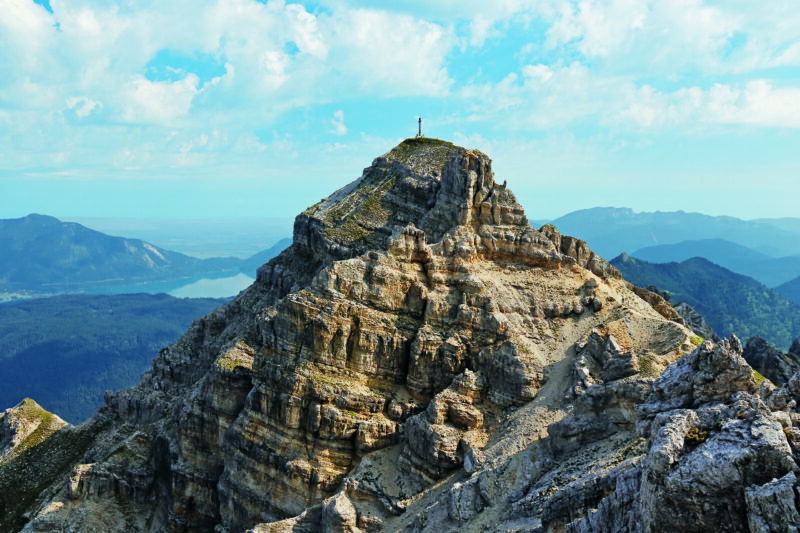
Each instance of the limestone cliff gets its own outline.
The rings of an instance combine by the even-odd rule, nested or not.
[[[792,449],[780,424],[793,425],[791,415],[772,415],[761,398],[736,340],[697,348],[690,343],[693,333],[679,320],[665,319],[658,299],[642,300],[616,270],[577,239],[560,235],[553,226],[534,229],[508,187],[495,181],[488,156],[441,141],[409,138],[365,169],[361,177],[297,216],[292,247],[259,269],[256,282],[227,305],[194,322],[183,338],[161,351],[136,387],[107,396],[105,405],[80,431],[86,438],[69,446],[79,457],[70,470],[33,495],[25,508],[4,511],[28,531],[87,530],[102,516],[104,531],[176,532],[307,531],[445,531],[470,530],[553,531],[656,531],[667,510],[682,505],[670,482],[699,464],[713,477],[719,465],[701,463],[703,444],[741,439],[730,449],[768,462],[769,467],[725,482],[742,493],[732,508],[742,520],[757,521],[773,512],[767,494],[791,492]],[[697,489],[689,500],[693,510],[726,503]],[[767,389],[774,405],[790,405],[792,392]],[[668,480],[666,490],[651,480]]]

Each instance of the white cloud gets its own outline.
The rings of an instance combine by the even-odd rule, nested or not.
[[[610,130],[643,130],[685,132],[732,125],[760,127],[800,128],[800,87],[776,87],[769,80],[755,79],[739,83],[711,84],[705,89],[698,86],[680,87],[670,91],[660,90],[649,84],[640,84],[633,76],[602,76],[594,74],[588,66],[576,62],[564,67],[556,68],[540,64],[523,66],[521,76],[511,74],[498,83],[464,87],[459,96],[471,105],[474,120],[501,122],[511,129],[520,131],[553,130],[568,130],[580,123],[589,123]]]
[[[342,110],[337,110],[334,114],[332,121],[331,119],[332,130],[329,132],[342,137],[344,135],[347,133],[347,128],[344,122],[344,114]]]
[[[549,66],[541,64],[535,65],[525,65],[522,69],[523,75],[528,78],[538,79],[543,82],[546,82],[552,78],[553,74],[553,70]]]
[[[727,125],[788,128],[800,128],[800,88],[775,88],[768,80],[752,80],[742,84],[716,84],[705,90],[698,87],[683,88],[672,92],[660,92],[649,86],[644,86],[629,92],[624,100],[617,102],[618,112],[609,116],[609,120],[629,121],[643,128],[676,128],[679,132],[705,126],[723,126]]]
[[[636,67],[645,71],[657,69],[663,74],[680,71],[688,65],[698,65],[704,68],[718,68],[722,65],[718,58],[719,52],[739,25],[737,15],[704,4],[703,0],[583,0],[564,4],[557,10],[547,34],[549,47],[574,46],[584,57],[604,60],[607,67],[613,69]]]
[[[199,79],[196,75],[190,74],[181,80],[173,82],[154,82],[140,76],[132,81],[128,88],[128,101],[123,113],[123,117],[126,121],[136,123],[147,122],[168,124],[188,114],[194,97],[198,92]]]
[[[41,164],[106,168],[170,168],[238,162],[253,165],[253,153],[267,167],[278,153],[300,158],[299,122],[316,123],[335,136],[348,133],[341,102],[365,100],[412,107],[444,133],[471,129],[490,139],[492,130],[557,132],[565,137],[585,126],[612,131],[684,131],[732,126],[799,128],[798,79],[762,71],[771,67],[800,65],[800,12],[789,3],[767,0],[756,5],[750,1],[654,0],[444,0],[434,3],[423,0],[375,8],[375,2],[328,2],[326,10],[278,1],[234,0],[199,4],[191,1],[112,3],[95,0],[51,0],[53,14],[29,0],[6,0],[0,13],[0,99],[3,103],[0,154],[2,170],[26,168]],[[377,120],[364,138],[330,152],[356,166],[397,139]],[[148,67],[160,51],[225,67],[222,75],[194,72],[190,62],[161,65],[170,80],[156,79]],[[293,109],[301,118],[288,128],[280,120]],[[347,106],[349,124],[361,123],[357,106]],[[464,86],[463,78],[482,81]],[[469,78],[479,69],[488,74]]]
[[[91,114],[93,110],[98,109],[103,106],[101,104],[85,96],[81,96],[77,97],[71,97],[67,99],[67,105],[69,109],[73,109],[79,118],[84,118]]]
[[[451,84],[446,67],[446,55],[456,43],[454,35],[443,27],[406,15],[395,15],[375,10],[357,9],[334,15],[330,21],[331,33],[328,38],[337,45],[331,52],[332,59],[343,69],[350,79],[346,80],[351,88],[388,97],[406,95],[430,95],[441,96],[447,93]]]
[[[708,105],[710,118],[721,123],[800,128],[800,88],[773,88],[770,82],[763,80],[751,80],[742,89],[725,85],[716,85],[708,91]]]

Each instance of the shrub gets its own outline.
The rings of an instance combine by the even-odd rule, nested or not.
[[[689,446],[696,446],[706,441],[709,435],[708,431],[701,430],[696,427],[692,427],[687,433],[685,440],[685,444]]]

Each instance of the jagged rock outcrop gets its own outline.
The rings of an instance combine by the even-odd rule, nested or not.
[[[800,339],[796,338],[797,339],[794,339],[788,351],[789,354],[793,355],[798,358],[800,358]]]
[[[785,385],[792,376],[800,370],[800,357],[790,351],[785,354],[771,345],[763,338],[757,336],[750,338],[747,342],[743,352],[743,356],[750,366],[755,370],[778,386]]]
[[[682,302],[674,306],[674,310],[682,317],[685,322],[696,334],[704,339],[710,340],[714,342],[720,342],[720,338],[707,323],[702,315],[695,310],[687,303]]]
[[[797,470],[792,450],[780,422],[760,399],[752,372],[741,355],[741,345],[734,336],[714,346],[707,342],[670,368],[655,382],[653,393],[641,408],[640,431],[649,438],[650,447],[643,466],[640,506],[644,531],[663,530],[709,531],[713,529],[727,531],[748,531],[748,521],[757,521],[745,497],[745,490],[758,492],[758,487]]]
[[[259,269],[256,282],[233,301],[196,321],[179,341],[161,351],[137,387],[107,396],[105,405],[74,437],[76,455],[68,470],[29,495],[27,508],[9,511],[26,532],[90,529],[102,515],[106,531],[172,532],[317,531],[700,531],[676,522],[698,508],[719,520],[725,506],[740,521],[724,530],[745,531],[748,523],[766,524],[790,505],[795,453],[791,442],[800,375],[780,390],[768,384],[758,389],[736,339],[693,347],[691,330],[656,311],[664,299],[640,298],[616,270],[577,239],[560,235],[551,225],[535,231],[508,187],[495,182],[488,156],[440,141],[409,138],[365,169],[361,177],[296,217],[293,246]],[[720,464],[703,455],[708,449],[727,459]],[[723,491],[738,495],[735,502],[721,502]]]

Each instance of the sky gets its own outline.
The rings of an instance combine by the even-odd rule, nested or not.
[[[417,116],[423,117],[423,134],[481,150],[492,158],[496,179],[507,181],[531,219],[548,219],[591,206],[630,207],[637,211],[682,210],[747,218],[800,216],[800,11],[795,0],[493,0],[413,0],[402,2],[319,1],[295,3],[275,1],[0,0],[0,218],[20,217],[32,212],[57,216],[148,217],[290,217],[362,174],[371,161],[417,131]]]

